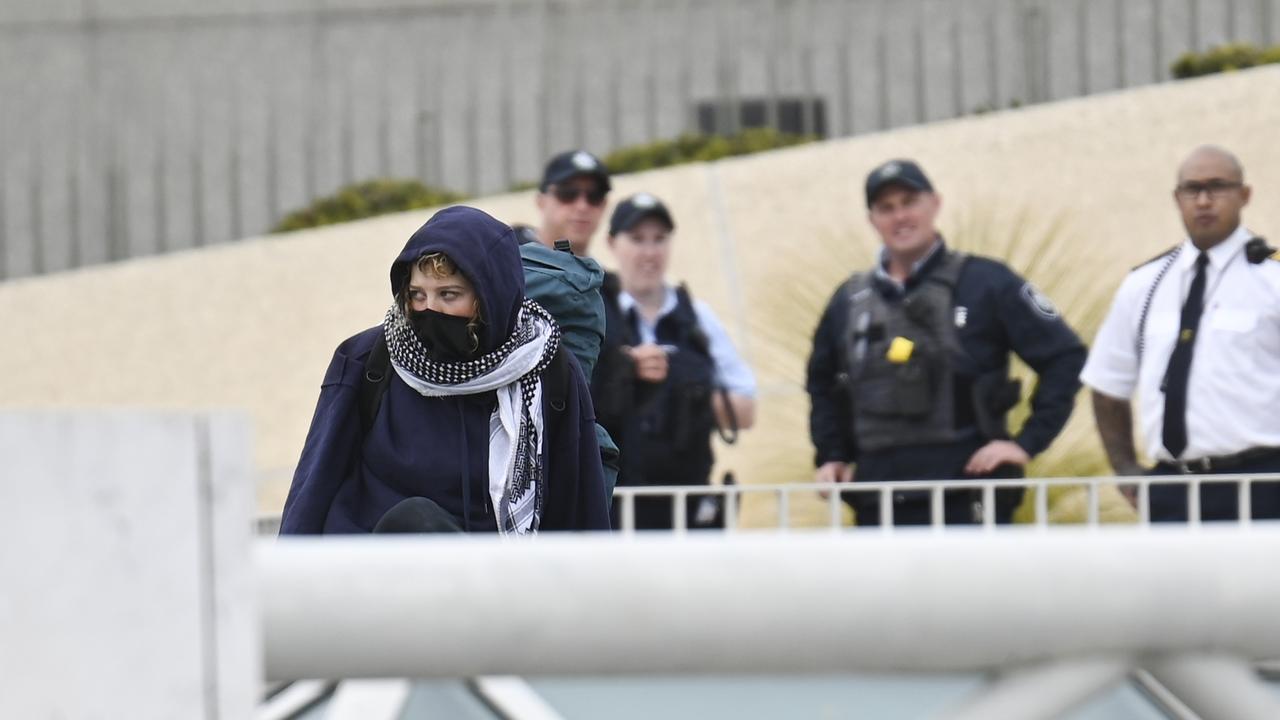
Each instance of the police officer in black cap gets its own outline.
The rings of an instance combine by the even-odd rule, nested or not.
[[[868,271],[854,273],[833,295],[817,327],[805,385],[811,399],[810,434],[816,450],[817,482],[848,482],[857,481],[879,481],[1022,477],[1026,463],[1050,444],[1068,420],[1079,385],[1077,377],[1087,355],[1082,343],[1043,294],[1000,262],[950,249],[934,227],[942,200],[920,167],[910,160],[892,160],[876,168],[867,178],[865,191],[870,221],[884,242],[877,264]],[[1039,374],[1030,416],[1015,437],[1008,434],[1005,414],[1018,402],[1021,388],[1007,377],[1011,350]],[[928,492],[893,492],[894,524],[927,524],[932,514]],[[975,523],[980,516],[979,491],[948,491],[943,502],[946,523]],[[845,493],[861,526],[881,523],[878,493]],[[1023,493],[1004,490],[997,495],[996,520],[1008,522]]]
[[[729,441],[754,423],[756,386],[755,376],[735,348],[722,324],[706,304],[692,297],[684,285],[672,286],[665,277],[676,225],[671,214],[658,197],[642,192],[620,201],[610,220],[608,244],[617,262],[617,272],[607,274],[602,291],[606,306],[607,327],[603,348],[592,379],[592,395],[598,420],[617,441],[621,451],[620,485],[707,485],[713,466],[712,435],[718,428]],[[670,529],[673,525],[672,502],[664,497],[635,499],[636,529]],[[718,505],[709,497],[690,496],[685,512],[687,528],[717,526],[720,521]]]
[[[605,315],[600,289],[605,275],[598,263],[587,255],[589,244],[603,217],[611,183],[607,167],[595,155],[580,149],[558,153],[547,162],[535,199],[541,218],[540,227],[514,225],[524,269],[527,296],[537,302],[552,314],[562,331],[562,342],[574,355],[586,376],[590,378],[598,358],[605,331]],[[611,494],[618,476],[618,448],[603,427],[597,424],[597,440],[600,446],[607,490]]]

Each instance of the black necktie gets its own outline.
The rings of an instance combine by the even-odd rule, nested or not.
[[[1164,381],[1165,402],[1162,438],[1165,447],[1176,460],[1187,447],[1186,411],[1187,389],[1193,351],[1203,309],[1206,275],[1205,271],[1209,257],[1202,251],[1196,259],[1196,271],[1181,313],[1180,329],[1173,352],[1170,357]]]

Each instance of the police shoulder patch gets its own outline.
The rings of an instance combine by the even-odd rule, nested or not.
[[[1020,291],[1020,295],[1032,310],[1045,319],[1052,320],[1060,317],[1059,311],[1051,300],[1030,282],[1025,282]]]
[[[1131,268],[1131,270],[1135,270],[1165,258],[1179,249],[1182,245],[1176,245],[1169,248],[1155,256]]]

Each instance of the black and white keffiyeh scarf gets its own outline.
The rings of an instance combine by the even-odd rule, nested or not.
[[[498,528],[501,535],[535,534],[541,521],[545,486],[542,442],[544,431],[541,376],[560,346],[560,330],[551,315],[533,300],[526,298],[520,307],[514,331],[498,349],[471,361],[450,363],[431,360],[398,303],[389,308],[383,325],[392,366],[410,388],[427,397],[455,396],[495,391],[499,402],[490,419],[489,458],[489,493],[498,514]]]

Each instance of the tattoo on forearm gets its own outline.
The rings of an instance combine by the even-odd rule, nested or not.
[[[1133,472],[1137,466],[1132,427],[1132,410],[1128,400],[1119,400],[1094,392],[1092,398],[1096,424],[1109,461],[1113,469],[1118,473]]]

